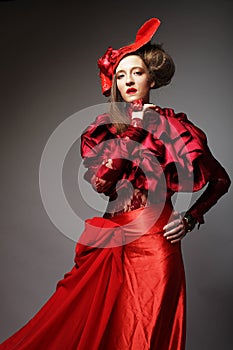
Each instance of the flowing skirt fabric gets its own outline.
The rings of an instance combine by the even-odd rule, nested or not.
[[[0,345],[0,350],[130,350],[185,350],[185,278],[180,243],[171,244],[164,238],[162,228],[171,215],[172,207],[167,204],[155,221],[156,214],[161,208],[154,206],[133,211],[111,219],[97,218],[87,219],[85,229],[76,247],[75,265],[58,283],[55,292],[38,312],[28,323]],[[138,216],[139,220],[134,220]]]

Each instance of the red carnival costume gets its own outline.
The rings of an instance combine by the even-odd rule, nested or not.
[[[21,329],[0,345],[0,350],[149,350],[183,350],[185,346],[185,278],[180,243],[172,244],[163,237],[163,226],[171,219],[173,210],[170,197],[177,191],[197,191],[208,183],[208,187],[189,211],[201,225],[204,215],[228,189],[230,181],[225,170],[212,155],[208,147],[205,134],[188,120],[184,113],[176,113],[171,109],[156,107],[145,120],[142,126],[133,126],[132,111],[137,104],[132,103],[128,109],[130,124],[126,131],[118,134],[112,124],[108,114],[100,115],[84,132],[82,136],[81,151],[87,171],[84,178],[91,183],[94,175],[111,182],[111,186],[105,193],[110,199],[104,218],[87,219],[85,229],[76,247],[75,266],[58,283],[55,292],[38,313]],[[112,162],[112,167],[106,166],[110,158]],[[105,91],[112,85],[109,77],[108,84]]]

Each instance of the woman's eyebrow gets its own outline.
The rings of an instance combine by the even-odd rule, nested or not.
[[[130,68],[130,70],[137,69],[139,68],[140,69],[144,70],[144,68],[140,66],[132,66],[134,67]],[[122,69],[118,71],[115,73],[117,74],[121,72],[125,72],[127,70]]]

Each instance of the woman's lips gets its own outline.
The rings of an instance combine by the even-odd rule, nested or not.
[[[138,90],[134,88],[130,88],[126,90],[126,93],[129,94],[135,94],[137,91]]]

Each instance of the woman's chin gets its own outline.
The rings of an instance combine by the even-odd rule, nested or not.
[[[126,96],[124,100],[125,100],[125,102],[131,103],[138,100],[142,100],[143,102],[143,104],[148,103],[149,103],[149,101],[147,97],[145,98],[136,94],[137,95],[127,96]]]
[[[125,99],[125,101],[130,103],[134,101],[138,100],[142,97],[138,97],[138,95],[130,95],[132,96],[127,96]]]

